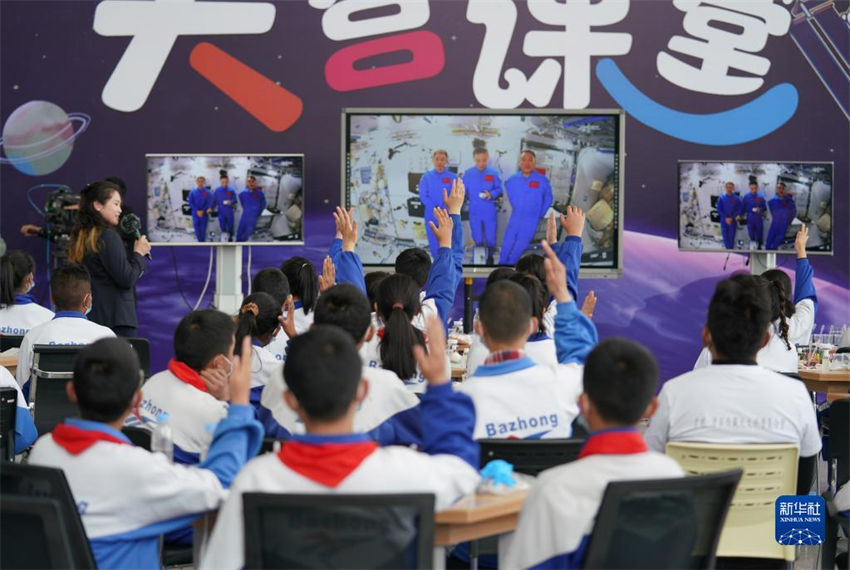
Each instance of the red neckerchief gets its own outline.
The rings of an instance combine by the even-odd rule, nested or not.
[[[371,441],[352,443],[337,443],[311,444],[294,441],[286,441],[277,454],[283,464],[303,476],[327,487],[335,488],[369,456],[378,448],[377,442]]]
[[[173,358],[168,363],[168,369],[181,381],[194,387],[203,392],[207,392],[206,385],[197,372],[184,363]]]
[[[592,455],[620,455],[641,453],[648,451],[648,447],[638,429],[617,429],[619,430],[604,431],[591,435],[584,444],[578,458],[580,459]]]
[[[127,444],[127,442],[115,437],[99,431],[90,430],[86,430],[62,423],[56,425],[51,434],[54,442],[73,455],[78,455],[86,450],[97,442],[102,441],[119,444]]]
[[[505,350],[491,353],[488,356],[485,360],[484,364],[487,365],[523,358],[525,357],[525,353],[521,350]]]

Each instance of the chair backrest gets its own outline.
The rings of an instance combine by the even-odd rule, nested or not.
[[[434,546],[434,494],[398,494],[326,495],[245,493],[243,497],[245,525],[245,568],[431,568]]]
[[[559,465],[571,462],[577,459],[585,440],[581,439],[538,439],[534,440],[504,439],[483,439],[478,441],[481,449],[480,460],[482,467],[492,460],[501,459],[506,461],[514,466],[514,471],[535,476],[545,469]]]
[[[829,460],[837,460],[837,471],[836,476],[838,488],[850,480],[850,399],[834,400],[830,406],[827,422],[829,430]]]
[[[794,560],[795,555],[794,546],[780,546],[774,539],[775,501],[780,495],[796,495],[798,459],[798,446],[794,444],[766,444],[738,445],[674,442],[668,442],[666,450],[667,455],[676,460],[688,475],[704,474],[738,468],[743,469],[744,473],[733,499],[717,551],[717,556],[768,558]]]
[[[21,345],[24,337],[21,335],[12,335],[2,334],[0,337],[0,352],[3,352],[11,348],[19,348]]]
[[[2,523],[4,547],[0,549],[3,559],[2,568],[95,568],[95,562],[72,494],[62,470],[39,466],[9,463],[0,470],[0,493],[3,503],[0,514],[4,518]],[[52,551],[47,553],[41,544],[45,544]],[[9,545],[21,545],[15,549]]]
[[[146,427],[132,426],[124,426],[121,431],[135,446],[140,447],[151,452],[152,431]]]
[[[15,428],[17,409],[17,391],[13,388],[0,388],[0,461],[13,461],[15,454]]]
[[[701,569],[714,567],[715,555],[724,521],[742,472],[738,469],[722,473],[670,479],[619,481],[609,483],[605,490],[585,556],[583,568],[602,568],[611,569],[642,568]]]
[[[139,337],[128,337],[126,339],[135,350],[139,359],[141,369],[145,379],[148,379],[151,375],[150,341],[148,339]]]
[[[76,357],[86,345],[34,345],[33,350],[33,360],[29,396],[30,401],[33,405],[33,418],[39,434],[47,433],[67,417],[76,415],[77,407],[68,400],[65,387],[68,380],[73,379],[73,370]]]

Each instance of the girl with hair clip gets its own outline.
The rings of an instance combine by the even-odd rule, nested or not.
[[[134,291],[134,286],[145,270],[151,247],[144,235],[135,240],[132,251],[128,251],[116,229],[122,210],[121,188],[114,182],[102,180],[88,184],[81,192],[81,200],[77,218],[70,240],[68,253],[69,261],[85,264],[91,276],[93,305],[89,319],[94,322],[110,328],[119,336],[131,337],[136,336],[137,321]]]
[[[793,302],[791,296],[792,286],[790,277],[783,270],[771,269],[761,274],[771,302],[772,315],[769,342],[757,353],[757,363],[761,366],[775,371],[796,373],[798,369],[798,357],[795,345],[808,345],[814,324],[817,305],[817,298],[813,280],[814,272],[807,258],[806,247],[808,236],[808,228],[804,225],[796,235],[795,246],[797,256]],[[694,368],[701,368],[711,364],[710,352],[704,348]]]
[[[11,250],[0,258],[0,334],[24,336],[32,327],[50,320],[54,317],[53,311],[39,305],[29,293],[35,285],[35,263],[33,257],[27,252],[20,250]]]
[[[242,344],[242,339],[247,336],[251,336],[252,346],[251,383],[250,402],[256,410],[260,411],[260,401],[263,388],[272,374],[280,374],[283,363],[276,358],[272,352],[265,348],[272,340],[280,329],[281,307],[271,295],[262,292],[252,294],[244,298],[238,314],[235,319],[237,326],[235,336],[235,347],[234,354],[240,355]]]
[[[314,315],[313,313],[319,293],[319,277],[310,261],[303,257],[292,257],[282,264],[281,270],[286,276],[288,280],[295,310],[294,315],[294,324],[296,333],[301,334],[309,329],[313,322]]]

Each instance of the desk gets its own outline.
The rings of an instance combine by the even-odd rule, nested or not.
[[[529,490],[522,490],[504,494],[478,494],[464,498],[447,509],[435,513],[435,545],[442,546],[493,536],[515,530],[519,513]]]
[[[799,370],[798,373],[803,380],[808,390],[812,392],[825,393],[827,397],[827,401],[831,401],[848,397],[848,390],[850,390],[850,370],[838,371],[808,370]]]
[[[16,372],[18,358],[16,354],[16,356],[6,356],[0,357],[0,366],[3,366],[14,376]]]

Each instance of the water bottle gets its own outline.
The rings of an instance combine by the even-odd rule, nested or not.
[[[167,457],[169,461],[173,461],[174,450],[173,435],[170,425],[168,424],[169,416],[166,412],[162,412],[157,418],[157,423],[153,431],[151,441],[151,451],[163,453]]]

